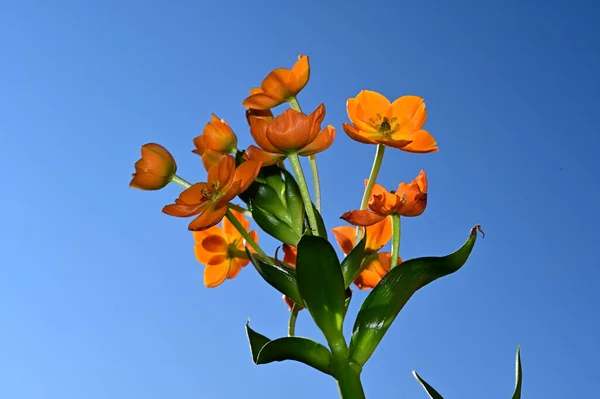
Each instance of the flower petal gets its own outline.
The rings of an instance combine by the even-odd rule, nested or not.
[[[270,143],[280,152],[284,153],[289,151],[298,150],[306,146],[309,142],[313,119],[312,118],[292,109],[287,109],[267,125],[266,136]]]
[[[366,250],[369,251],[375,252],[379,250],[389,242],[392,237],[392,221],[390,215],[384,219],[384,220],[366,228],[367,239],[366,246]]]
[[[399,124],[400,130],[399,129],[400,134],[407,134],[419,130],[424,126],[427,116],[425,104],[423,98],[418,96],[402,96],[394,101],[391,106],[393,115],[396,119],[394,123]]]
[[[354,247],[354,241],[356,232],[356,228],[349,226],[342,226],[331,229],[334,234],[337,242],[340,248],[346,255],[351,252]]]
[[[259,173],[262,165],[261,161],[250,160],[246,160],[235,169],[233,180],[236,181],[240,181],[240,193],[245,191],[254,181]]]
[[[373,140],[362,131],[358,130],[357,127],[346,123],[342,124],[343,129],[350,138],[356,141],[367,144],[377,144],[377,141]]]
[[[250,108],[260,110],[265,110],[273,108],[279,105],[283,102],[278,99],[273,98],[268,95],[264,93],[257,93],[259,94],[254,94],[248,97],[243,101],[242,106]]]
[[[213,253],[227,253],[228,242],[222,236],[218,235],[209,235],[202,240],[200,244],[201,247],[206,250]],[[212,226],[215,227],[217,226]]]
[[[255,146],[251,145],[245,150],[244,159],[248,160],[252,160],[261,162],[263,166],[268,166],[276,164],[281,161],[285,159],[285,155],[279,153],[275,153],[262,150]]]
[[[402,147],[395,147],[401,149],[404,151],[414,153],[426,153],[437,152],[438,150],[437,144],[434,138],[428,131],[424,130],[419,130],[405,137],[410,137],[411,142]]]
[[[233,180],[236,165],[235,164],[235,160],[232,156],[228,155],[223,155],[220,160],[209,169],[208,173],[207,182],[209,190],[213,190],[213,185],[215,182],[219,182],[219,189],[224,190],[230,185]]]
[[[297,248],[289,245],[287,244],[283,244],[282,249],[284,253],[283,262],[287,263],[290,266],[295,267],[296,265],[297,252]]]
[[[376,120],[378,119],[378,114],[382,117],[386,116],[391,105],[390,101],[384,96],[378,92],[367,90],[362,90],[356,97],[357,102],[361,105],[357,109],[357,115],[358,119],[366,122],[371,119]]]
[[[301,150],[297,153],[302,156],[310,156],[324,151],[329,148],[332,144],[335,138],[336,132],[334,126],[328,125],[323,129],[315,139]]]
[[[202,213],[189,224],[188,229],[192,231],[198,231],[205,230],[217,224],[222,220],[225,215],[227,208],[225,207],[216,208],[214,207],[208,207]]]
[[[291,83],[289,89],[290,93],[295,96],[305,87],[308,82],[310,75],[310,71],[309,56],[299,56],[298,60],[292,68],[291,71],[295,79]]]
[[[393,139],[380,138],[376,140],[378,143],[383,144],[389,147],[405,150],[406,146],[412,143],[412,141],[408,139],[399,139],[397,140]]]
[[[370,226],[381,221],[387,216],[381,215],[369,210],[354,210],[344,213],[341,217],[341,219],[345,220],[349,223],[356,226]]]
[[[236,277],[239,273],[241,271],[242,267],[248,264],[249,260],[244,260],[239,258],[235,258],[230,260],[230,267],[227,279],[232,279]],[[242,264],[242,261],[245,261],[245,264]]]
[[[266,135],[268,125],[271,122],[267,119],[255,116],[249,116],[248,120],[250,127],[250,132],[253,138],[260,148],[266,151],[275,153],[279,151],[271,144]]]
[[[231,243],[236,240],[241,240],[241,235],[231,222],[226,217],[223,221],[223,229],[228,238],[228,241]],[[231,208],[230,211],[238,221],[244,228],[248,232],[250,225],[249,221],[245,218],[243,214]]]
[[[226,278],[228,274],[230,261],[227,260],[217,265],[205,266],[204,273],[204,282],[205,286],[209,288],[213,288],[221,284]]]

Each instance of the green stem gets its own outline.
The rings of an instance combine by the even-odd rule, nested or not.
[[[394,268],[398,263],[400,244],[400,238],[401,234],[400,227],[401,229],[400,219],[400,215],[395,213],[392,217],[392,249],[390,265],[390,270]]]
[[[372,189],[375,183],[379,173],[383,159],[385,150],[385,145],[378,143],[374,160],[367,184],[363,196],[361,203],[360,210],[366,209],[368,204]],[[361,233],[362,228],[357,228],[355,238],[355,244],[359,241]]]
[[[238,231],[245,240],[247,244],[251,246],[256,252],[257,254],[265,259],[269,259],[269,258],[253,239],[250,235],[237,219],[231,212],[228,208],[226,212],[226,217]]]
[[[288,325],[288,336],[291,337],[295,336],[295,327],[297,318],[299,311],[298,304],[294,303],[290,312],[290,315]]]
[[[299,158],[297,154],[288,154],[288,158],[289,160],[297,180],[304,205],[309,224],[313,234],[316,235],[318,234],[318,226],[317,221],[312,204],[312,202],[305,178],[302,169]]]
[[[252,216],[251,212],[247,209],[243,207],[236,204],[230,203],[228,205],[229,209],[231,209],[243,214],[244,216],[249,217],[251,218]]]
[[[315,200],[315,205],[318,211],[321,212],[321,197],[320,182],[317,164],[316,159],[316,155],[310,155],[309,158],[312,175],[313,184],[314,188]],[[299,112],[303,112],[296,98],[297,97],[291,97],[288,101],[290,108]]]
[[[337,381],[341,399],[365,399],[365,395],[360,378],[360,372],[354,369],[348,364],[336,373],[334,374]]]
[[[312,173],[312,177],[314,185],[315,205],[318,211],[321,212],[321,197],[320,182],[318,168],[316,159],[316,155],[310,155],[309,160]]]
[[[235,258],[245,259],[249,259],[248,255],[247,255],[246,251],[238,249],[239,248],[228,248],[228,253],[230,257]],[[270,260],[271,264],[278,264],[279,262],[277,259],[270,257],[267,258]]]
[[[180,186],[185,189],[189,188],[193,184],[191,184],[185,180],[176,175],[173,175],[171,182],[176,184]]]

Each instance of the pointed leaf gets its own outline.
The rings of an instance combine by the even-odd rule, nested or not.
[[[267,342],[259,353],[257,359],[256,364],[267,364],[275,361],[294,360],[308,365],[327,374],[331,374],[330,367],[331,355],[326,347],[315,341],[306,338],[298,337],[284,337]]]
[[[516,358],[516,380],[515,389],[513,394],[512,399],[521,399],[522,377],[522,368],[520,354],[520,346],[519,346],[517,351]]]
[[[467,260],[475,243],[479,226],[475,226],[471,231],[469,238],[461,248],[452,254],[442,257],[426,257],[409,260],[394,268],[386,275],[382,279],[366,298],[358,314],[354,325],[350,347],[350,355],[360,366],[365,364],[402,308],[415,292],[426,285],[439,278],[457,271],[462,267]]]
[[[316,236],[304,235],[298,245],[298,251],[296,265],[296,272],[299,291],[304,302],[315,322],[324,334],[330,345],[339,343],[343,339],[342,332],[342,326],[344,315],[345,289],[339,261],[334,248],[326,239]]]
[[[270,339],[256,332],[249,327],[249,319],[246,325],[246,330],[250,345],[252,356],[254,363],[258,364],[257,360],[259,353],[264,346],[270,341]]]
[[[418,375],[416,371],[413,371],[413,375],[429,395],[430,399],[443,399],[443,397],[432,387],[424,380]]]
[[[280,292],[287,296],[299,305],[303,304],[302,298],[299,294],[295,269],[287,267],[282,264],[274,265],[263,261],[257,256],[251,252],[246,247],[246,253],[254,266],[264,280]]]
[[[354,280],[360,272],[360,267],[363,261],[366,243],[366,233],[359,242],[345,258],[342,262],[341,267],[344,278],[345,287],[349,287]]]
[[[253,198],[253,205],[258,207],[274,216],[288,225],[291,225],[292,221],[289,213],[275,189],[268,185],[259,183]]]
[[[270,213],[256,205],[252,200],[250,206],[252,216],[257,225],[265,232],[280,241],[287,244],[295,247],[298,243],[301,237],[301,232],[295,232],[289,225]]]

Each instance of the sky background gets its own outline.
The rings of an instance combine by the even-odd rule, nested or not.
[[[191,143],[214,113],[230,122],[243,148],[251,143],[241,102],[272,68],[292,66],[299,52],[311,56],[311,80],[298,99],[307,112],[322,102],[327,106],[326,122],[339,130],[332,148],[318,156],[323,187],[325,220],[329,228],[344,224],[338,216],[358,206],[376,147],[353,142],[340,127],[347,119],[344,103],[364,88],[378,91],[392,99],[408,94],[424,96],[428,110],[427,128],[438,141],[440,152],[421,156],[388,149],[378,181],[390,189],[426,170],[429,181],[429,204],[423,216],[403,221],[402,258],[451,253],[464,242],[472,225],[481,224],[486,234],[463,269],[422,289],[412,298],[365,367],[362,378],[368,398],[427,398],[410,373],[414,368],[447,398],[510,398],[514,386],[514,353],[521,344],[524,369],[523,398],[579,398],[596,390],[600,352],[597,284],[600,278],[598,232],[600,192],[597,113],[600,106],[600,35],[597,25],[600,6],[591,1],[404,1],[342,2],[52,1],[9,0],[0,4],[0,118],[2,183],[0,246],[0,397],[8,399],[235,398],[335,398],[338,392],[333,379],[293,361],[254,367],[243,327],[248,317],[254,329],[274,339],[285,334],[288,312],[278,293],[262,281],[251,265],[216,289],[202,286],[203,266],[196,262],[187,220],[162,215],[161,208],[175,199],[180,191],[174,184],[159,192],[144,192],[127,187],[142,143],[159,142],[176,156],[181,177],[201,182],[206,175]],[[297,334],[323,340],[305,310],[298,319]],[[345,326],[349,333],[365,292],[356,292]],[[277,243],[261,234],[260,241],[269,253]]]

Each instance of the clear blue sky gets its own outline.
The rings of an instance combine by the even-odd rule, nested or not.
[[[426,398],[410,372],[414,368],[448,398],[510,398],[514,382],[514,354],[519,343],[522,347],[525,398],[579,398],[595,391],[600,353],[597,286],[600,276],[598,229],[600,200],[597,113],[600,106],[598,6],[592,1],[508,1],[238,2],[53,1],[10,0],[0,5],[0,126],[3,174],[0,267],[0,397],[8,399],[205,398],[334,398],[337,394],[333,379],[294,362],[254,367],[243,328],[249,316],[255,329],[273,338],[285,334],[288,313],[278,293],[261,281],[252,266],[217,289],[205,289],[186,220],[162,215],[161,208],[179,195],[177,186],[150,193],[127,188],[142,143],[160,142],[176,155],[182,177],[200,181],[206,176],[191,144],[213,112],[226,119],[240,136],[241,148],[251,144],[241,102],[273,67],[291,67],[299,52],[311,56],[312,77],[299,99],[306,110],[326,103],[326,122],[339,128],[333,148],[319,156],[324,187],[324,210],[329,228],[340,225],[339,215],[358,206],[375,148],[353,142],[341,131],[346,99],[367,88],[394,98],[410,93],[425,97],[430,115],[426,125],[438,141],[440,153],[419,156],[388,150],[379,182],[390,188],[426,169],[431,189],[426,213],[403,224],[402,258],[446,254],[462,244],[472,226],[480,223],[486,233],[464,269],[423,289],[411,300],[365,368],[363,376],[367,398]],[[297,327],[299,334],[322,339],[304,311]],[[349,317],[352,321],[365,293],[356,294]],[[266,250],[273,251],[276,243],[261,235]]]

